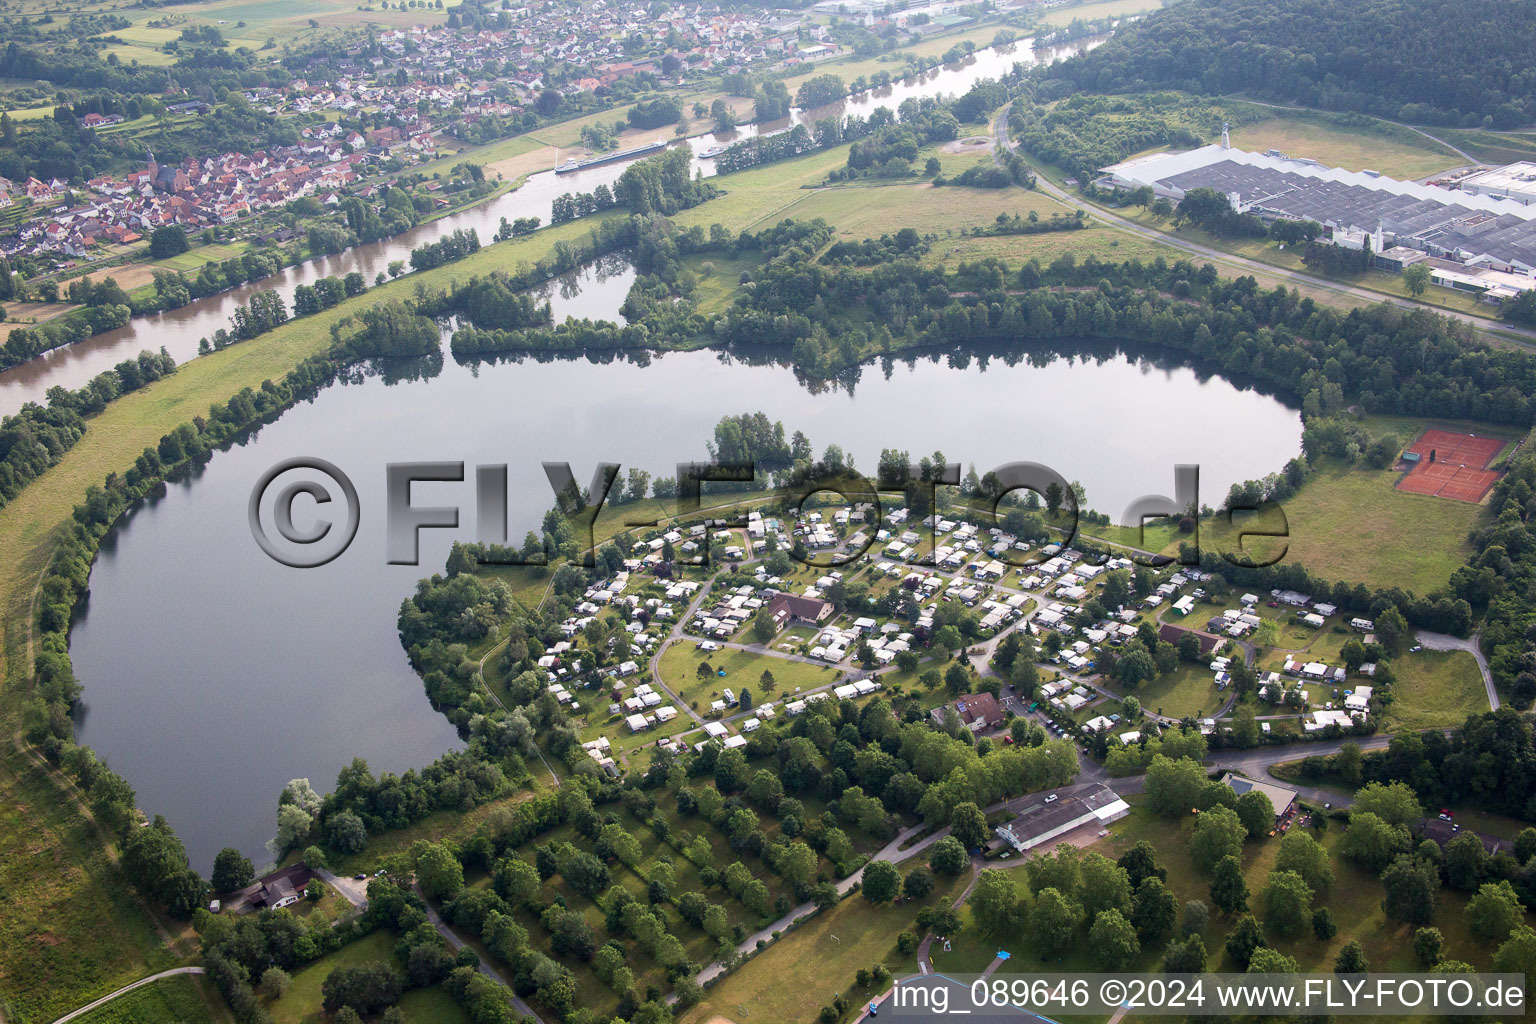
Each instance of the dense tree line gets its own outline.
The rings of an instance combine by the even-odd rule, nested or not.
[[[1168,93],[1141,93],[1131,96],[1073,95],[1047,108],[1020,101],[1012,106],[1008,130],[1022,150],[1086,182],[1096,176],[1099,170],[1145,150],[1161,146],[1191,149],[1220,134],[1223,121],[1236,125],[1259,117],[1253,108],[1223,108]],[[1041,83],[1036,93],[1042,100],[1050,95],[1054,82]]]
[[[125,325],[130,321],[132,310],[128,304],[92,305],[45,323],[30,327],[15,327],[0,346],[0,370],[19,365],[41,354]]]
[[[633,247],[635,266],[645,275],[656,277],[673,286],[680,279],[678,257],[712,251],[732,258],[741,252],[762,252],[770,261],[789,259],[811,260],[831,238],[831,228],[823,221],[800,222],[788,221],[754,234],[746,230],[735,236],[724,225],[714,224],[707,233],[698,225],[683,231],[658,218],[631,217],[627,221],[609,220],[600,224],[584,247],[561,241],[555,248],[560,269],[567,269],[621,247]],[[621,326],[607,321],[572,320],[550,327],[531,327],[520,330],[483,329],[470,325],[455,331],[451,348],[457,358],[470,358],[491,353],[526,351],[560,351],[664,347],[697,333],[700,325],[689,301],[671,303],[653,302],[629,306],[650,310],[645,322]]]
[[[1509,462],[1508,471],[1495,485],[1489,499],[1485,523],[1472,537],[1475,555],[1453,574],[1450,584],[1452,591],[1486,612],[1482,632],[1482,642],[1496,680],[1517,707],[1528,708],[1536,697],[1536,649],[1532,643],[1532,628],[1536,623],[1536,602],[1532,598],[1532,583],[1536,581],[1536,533],[1531,529],[1536,510],[1536,453],[1529,436]]]
[[[159,353],[143,352],[135,359],[125,360],[73,392],[61,388],[51,389],[47,407],[28,402],[19,412],[0,421],[0,508],[12,500],[28,483],[57,462],[84,434],[87,418],[100,412],[112,400],[175,371],[175,361],[162,349]]]
[[[1536,752],[1530,720],[1511,708],[1471,716],[1448,736],[1439,730],[1397,733],[1387,748],[1362,752],[1351,747],[1337,755],[1307,757],[1300,763],[1300,775],[1307,778],[1334,777],[1349,785],[1402,782],[1434,804],[1459,804],[1470,802],[1513,817],[1536,822]]]
[[[630,127],[644,129],[653,129],[676,123],[683,117],[683,107],[675,96],[665,95],[637,103],[628,110],[626,118]]]
[[[429,301],[417,304],[421,312],[437,317],[456,316],[477,327],[496,327],[512,330],[552,322],[548,302],[541,302],[528,293],[526,283],[521,284],[503,271],[493,271],[485,277],[475,276],[465,282],[453,281],[447,291],[429,296]]]
[[[831,176],[834,180],[862,177],[904,177],[911,173],[919,150],[932,143],[951,141],[959,136],[960,122],[950,108],[934,98],[904,102],[899,120],[887,109],[876,110],[864,124],[864,137],[856,139],[850,147],[845,168]],[[849,139],[849,126],[845,123],[842,136]]]
[[[1247,91],[1268,99],[1330,109],[1361,111],[1410,122],[1515,128],[1536,118],[1536,80],[1527,57],[1536,47],[1536,25],[1524,9],[1493,0],[1456,0],[1447,4],[1424,0],[1300,0],[1280,6],[1257,0],[1199,0],[1167,7],[1122,27],[1102,46],[1046,69],[1043,76],[1083,92],[1138,92],[1169,87],[1210,95]]]
[[[1400,310],[1384,304],[1340,313],[1284,288],[1262,290],[1251,277],[1222,281],[1212,267],[1183,262],[1113,262],[1064,256],[1045,268],[1034,262],[1015,268],[991,259],[961,264],[951,273],[906,259],[870,268],[830,268],[813,258],[819,247],[809,237],[766,260],[731,310],[711,320],[695,314],[685,335],[663,334],[639,324],[584,327],[580,337],[558,327],[546,332],[509,332],[504,340],[511,348],[580,348],[585,336],[604,345],[664,347],[702,335],[727,344],[791,345],[797,367],[826,377],[871,356],[959,341],[1056,339],[1087,335],[1143,342],[1183,352],[1236,377],[1253,379],[1300,398],[1314,391],[1351,396],[1370,411],[1407,415],[1446,415],[1524,426],[1531,423],[1536,360],[1517,350],[1491,348],[1476,341],[1468,327],[1425,310]],[[748,245],[748,232],[734,244]]]
[[[960,123],[980,120],[1023,88],[1026,80],[1015,70],[998,79],[979,80],[961,97],[947,101],[936,97],[908,98],[896,111],[879,107],[866,118],[850,115],[823,117],[809,127],[801,123],[788,130],[753,137],[733,144],[715,158],[718,171],[726,173],[854,141],[845,169],[833,174],[833,180],[870,175],[895,177],[907,173],[920,145],[958,138]],[[1025,184],[1026,174],[1009,167],[1017,183]]]
[[[728,147],[715,158],[717,171],[722,174],[803,154],[816,148],[816,141],[805,124],[798,124],[789,130],[754,136]]]
[[[1043,221],[1035,211],[1030,211],[1027,216],[1022,217],[1017,214],[1000,213],[991,225],[978,225],[969,231],[974,236],[996,236],[1021,235],[1080,230],[1088,226],[1085,210],[1070,215],[1055,211]]]
[[[456,229],[435,242],[424,244],[413,249],[409,260],[412,270],[427,270],[449,263],[478,251],[481,246],[476,229]]]
[[[602,184],[591,193],[566,194],[556,199],[552,208],[552,223],[560,223],[618,206],[640,215],[656,213],[671,215],[699,204],[719,194],[718,188],[702,178],[691,175],[691,149],[679,147],[632,164],[621,174],[611,190]]]
[[[924,239],[913,227],[901,228],[895,235],[884,234],[878,239],[866,239],[861,241],[841,240],[834,243],[819,258],[824,264],[866,265],[886,261],[904,256],[917,257],[930,250],[932,236]]]

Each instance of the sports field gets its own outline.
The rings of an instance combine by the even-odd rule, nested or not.
[[[1506,439],[1430,429],[1406,450],[1418,458],[1397,485],[1400,490],[1476,503],[1481,500],[1501,474],[1487,467],[1507,443]]]

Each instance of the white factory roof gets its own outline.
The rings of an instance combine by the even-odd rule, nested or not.
[[[1187,172],[1226,161],[1381,191],[1399,195],[1501,214],[1509,214],[1525,220],[1536,220],[1536,206],[1525,206],[1518,201],[1399,180],[1382,175],[1350,171],[1325,165],[1313,160],[1276,154],[1260,154],[1213,144],[1193,150],[1150,154],[1104,168],[1104,172],[1128,184],[1149,186]],[[1255,197],[1243,196],[1245,201]]]

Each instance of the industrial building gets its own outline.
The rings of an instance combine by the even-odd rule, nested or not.
[[[1151,154],[1105,168],[1097,185],[1129,190],[1149,186],[1155,194],[1178,202],[1192,188],[1211,188],[1224,193],[1237,211],[1267,219],[1312,220],[1324,226],[1326,239],[1348,248],[1372,248],[1378,268],[1398,272],[1414,261],[1408,250],[1435,261],[1431,266],[1434,282],[1502,302],[1536,286],[1536,204],[1536,181],[1523,183],[1531,190],[1530,198],[1520,199],[1512,183],[1471,192],[1466,185],[1483,177],[1477,174],[1456,181],[1459,189],[1396,180],[1371,171],[1352,172],[1272,151],[1261,155],[1217,144],[1188,152]],[[1488,182],[1512,181],[1520,175],[1511,168],[1534,165],[1510,165]]]
[[[1481,168],[1465,176],[1453,179],[1457,188],[1468,193],[1512,200],[1527,205],[1536,203],[1536,162],[1518,162],[1496,168]]]
[[[1047,799],[1024,810],[1018,817],[996,829],[997,837],[1018,852],[1025,852],[1088,824],[1106,825],[1129,814],[1129,805],[1112,790],[1101,784],[1091,784],[1072,795],[1056,800]]]

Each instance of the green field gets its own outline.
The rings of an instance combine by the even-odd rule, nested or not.
[[[1295,495],[1283,502],[1290,535],[1288,557],[1329,578],[1362,583],[1372,587],[1400,586],[1423,595],[1444,585],[1456,568],[1464,564],[1470,552],[1466,537],[1481,512],[1478,505],[1396,490],[1399,474],[1391,470],[1356,469],[1325,461]]]
[[[175,965],[175,958],[163,945],[149,916],[122,882],[105,838],[61,790],[62,780],[52,771],[35,766],[8,746],[0,768],[0,890],[8,901],[0,920],[0,990],[13,1019],[49,1020],[141,977]]]
[[[228,1014],[211,982],[188,975],[179,975],[160,980],[125,994],[92,1012],[75,1019],[78,1024],[201,1024],[227,1020]]]
[[[1464,164],[1462,158],[1439,144],[1406,128],[1374,121],[1366,125],[1343,125],[1333,116],[1288,112],[1231,130],[1231,143],[1238,148],[1259,152],[1275,149],[1294,157],[1307,157],[1352,171],[1371,169],[1398,179],[1417,179]]]
[[[969,881],[968,871],[955,878],[938,877],[936,890],[921,902],[890,904],[877,908],[856,894],[848,896],[829,912],[820,913],[792,929],[745,964],[707,989],[704,1001],[680,1017],[680,1024],[719,1024],[720,1017],[737,1024],[814,1020],[820,1006],[846,987],[851,987],[857,970],[882,962],[896,975],[915,972],[915,957],[900,955],[895,938],[902,930],[916,930],[914,920],[919,907],[936,905],[942,897],[958,895]],[[904,873],[919,860],[901,866]]]
[[[1212,715],[1230,694],[1219,691],[1215,687],[1213,674],[1206,664],[1191,664],[1181,663],[1173,673],[1144,684],[1132,692],[1147,710],[1170,717],[1179,718],[1192,715],[1200,717]],[[1203,621],[1183,624],[1203,627]],[[1095,709],[1094,714],[1105,713]],[[1197,613],[1190,618],[1199,618]]]
[[[293,972],[291,989],[278,1000],[261,999],[276,1024],[323,1024],[331,1019],[322,1009],[321,985],[331,972],[341,966],[379,960],[398,967],[393,954],[395,935],[381,929]],[[409,990],[398,1003],[411,1024],[468,1024],[468,1018],[440,985],[427,989]]]
[[[14,121],[32,120],[51,117],[55,108],[53,104],[8,110],[9,117]]]
[[[107,46],[99,52],[104,59],[110,55],[115,55],[122,63],[131,65],[135,63],[154,66],[170,66],[176,61],[175,56],[153,47],[129,44]]]
[[[250,249],[249,244],[244,242],[220,243],[195,247],[186,252],[157,262],[155,266],[181,272],[197,273],[208,262],[217,263],[241,255]]]
[[[1468,716],[1489,711],[1487,694],[1474,658],[1468,651],[1423,651],[1401,655],[1391,662],[1395,680],[1390,690],[1394,699],[1386,714],[1393,729],[1453,728],[1463,724]]]
[[[1431,130],[1439,137],[1465,151],[1481,162],[1496,164],[1508,163],[1536,159],[1536,139],[1529,135],[1509,133],[1501,133],[1478,130],[1465,130],[1436,128]]]
[[[212,25],[218,28],[233,46],[245,45],[256,51],[270,36],[281,44],[317,32],[308,23],[313,18],[321,30],[354,25],[408,26],[414,24],[435,24],[447,16],[443,11],[422,5],[407,11],[386,11],[344,0],[213,0],[209,3],[177,4],[156,7],[137,17],[132,28],[116,33],[127,39],[155,40],[161,32],[174,39],[185,25]],[[169,17],[177,20],[174,29],[148,29],[144,22]]]
[[[1162,0],[1101,0],[1103,1],[1068,5],[1052,8],[1041,20],[1046,24],[1056,26],[1066,26],[1076,19],[1091,20],[1106,18],[1119,18],[1143,13],[1164,7]]]
[[[699,652],[693,641],[683,640],[675,643],[663,654],[660,665],[661,676],[668,687],[691,704],[697,703],[703,712],[723,687],[729,687],[738,693],[746,686],[760,702],[764,697],[760,678],[764,670],[772,671],[775,682],[775,697],[787,697],[800,690],[808,690],[831,683],[841,675],[838,670],[741,650],[727,649],[707,653]],[[703,681],[697,675],[697,667],[706,659],[714,669],[727,671],[725,677],[714,675]]]
[[[1067,208],[1044,194],[1019,188],[985,189],[950,186],[936,188],[926,181],[900,184],[842,186],[807,193],[782,214],[802,220],[820,216],[838,229],[838,238],[862,239],[894,232],[911,225],[924,234],[935,233],[943,236],[961,229],[992,224],[1000,213],[1026,215],[1032,211],[1047,219],[1052,213],[1069,213]],[[948,158],[968,164],[976,162],[975,156],[955,156]]]

